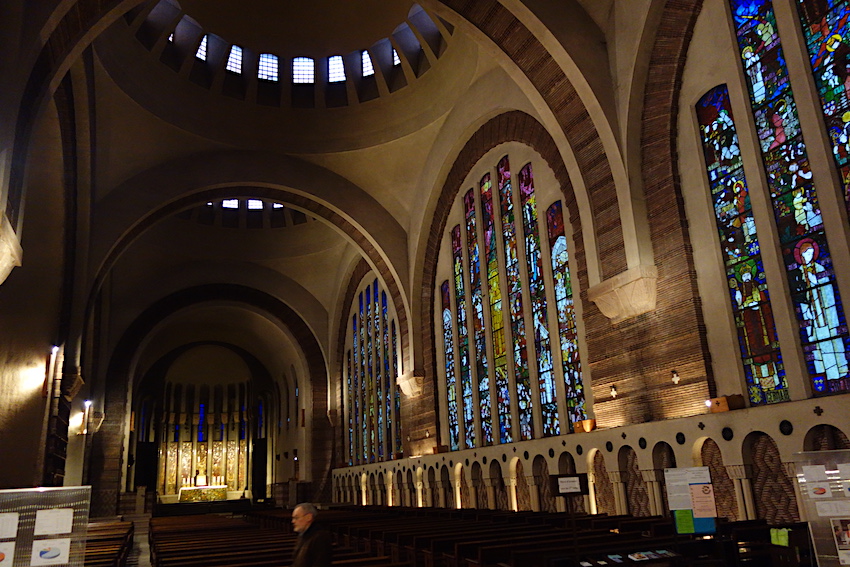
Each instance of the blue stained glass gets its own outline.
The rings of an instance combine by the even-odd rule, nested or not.
[[[392,441],[392,396],[394,380],[391,371],[390,359],[391,353],[389,339],[389,325],[387,293],[383,290],[381,294],[382,308],[383,355],[384,373],[384,399],[380,402],[384,407],[387,451],[390,456],[394,453],[394,449]]]
[[[357,429],[352,446],[355,452],[355,460],[358,464],[362,462],[362,439],[359,431],[361,420],[360,407],[361,409],[360,368],[360,362],[361,358],[360,349],[358,314],[352,317],[353,353],[353,385],[352,396],[353,418],[352,429]]]
[[[354,425],[355,425],[353,409],[352,408],[353,393],[352,368],[352,351],[348,349],[346,355],[347,385],[348,399],[348,450],[347,454],[349,467],[354,464]]]
[[[449,439],[451,450],[459,450],[459,434],[458,411],[454,357],[454,343],[452,327],[452,317],[449,293],[449,283],[447,279],[441,286],[442,312],[446,374],[446,391],[448,404],[447,409],[449,425]]]
[[[520,436],[521,440],[533,439],[533,403],[528,366],[527,348],[522,293],[522,281],[517,254],[516,234],[510,166],[508,156],[504,156],[497,165],[499,193],[501,208],[502,232],[504,245],[505,265],[509,291],[508,295],[510,310],[517,398],[519,413]]]
[[[815,83],[822,107],[822,112],[832,149],[834,159],[841,175],[845,206],[850,213],[850,56],[850,27],[850,7],[846,0],[799,0],[797,6],[809,55]]]
[[[489,375],[486,347],[486,334],[484,316],[484,301],[482,289],[476,215],[473,189],[469,189],[464,197],[464,208],[466,223],[466,231],[467,247],[469,258],[470,294],[472,306],[476,367],[478,383],[478,395],[480,419],[483,445],[492,445],[493,439],[491,416],[491,405]]]
[[[394,421],[395,427],[396,453],[401,457],[403,454],[403,446],[401,424],[400,391],[395,387],[395,404],[394,411],[395,419]],[[399,376],[403,371],[403,366],[399,356],[396,328],[394,319],[391,323],[392,356],[393,372],[393,376]]]
[[[799,324],[801,341],[810,377],[816,394],[847,391],[850,387],[847,359],[848,333],[841,300],[831,267],[831,260],[826,244],[816,190],[814,186],[799,122],[776,27],[772,3],[767,0],[730,0],[735,17],[738,41],[745,64],[751,101],[762,147],[762,155],[770,186],[773,207],[792,297]],[[839,4],[807,3],[822,15]],[[822,62],[828,59],[824,52]]]
[[[558,316],[558,334],[565,387],[566,408],[569,422],[573,423],[587,419],[586,405],[584,395],[578,344],[576,320],[568,261],[568,249],[561,201],[556,201],[546,210],[548,239],[551,255],[555,299]]]
[[[733,310],[750,401],[753,405],[786,401],[790,399],[770,302],[750,200],[739,152],[739,146],[727,88],[723,84],[706,93],[696,105],[721,248],[724,255],[731,305]]]
[[[382,344],[382,327],[380,318],[383,311],[378,304],[379,299],[377,281],[377,279],[374,284],[375,288],[375,313],[376,319],[374,328],[375,358],[375,392],[376,420],[377,452],[379,461],[384,460],[385,456],[384,431],[384,415],[383,410],[384,406],[383,401],[385,394],[383,387],[384,383],[382,362],[384,359],[381,348]]]
[[[496,403],[499,419],[499,435],[500,443],[512,443],[511,395],[507,367],[508,361],[505,340],[502,300],[497,256],[496,233],[492,194],[492,185],[490,174],[485,174],[480,183],[479,188],[481,196],[482,218],[491,321],[491,334],[493,345],[494,367],[496,394]]]
[[[557,396],[549,333],[545,286],[543,276],[536,201],[531,163],[522,168],[518,175],[527,271],[529,275],[529,288],[534,328],[534,342],[537,361],[538,387],[539,392],[544,436],[560,435]]]
[[[454,288],[455,295],[458,343],[458,351],[460,358],[459,371],[461,391],[464,439],[465,448],[475,448],[475,442],[474,403],[470,360],[466,297],[465,293],[463,260],[460,224],[456,225],[451,232],[453,264]]]

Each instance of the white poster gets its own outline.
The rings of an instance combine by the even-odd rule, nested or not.
[[[581,489],[579,477],[575,476],[576,477],[558,477],[558,490],[559,494],[580,493]]]
[[[71,538],[61,538],[59,539],[34,540],[33,545],[31,561],[32,566],[57,565],[70,563],[70,550]]]
[[[666,488],[668,495],[669,508],[672,510],[684,510],[691,509],[692,505],[688,479],[690,478],[686,469],[670,468],[664,470]]]
[[[0,542],[0,566],[4,567],[13,565],[14,559],[15,541],[8,541],[6,542]]]
[[[693,484],[689,486],[693,509],[693,514],[694,518],[712,518],[717,517],[714,492],[712,484]]]
[[[74,508],[56,508],[54,509],[44,509],[36,511],[36,517],[34,531],[34,536],[72,533]]]
[[[0,539],[16,538],[17,534],[19,519],[19,512],[7,512],[5,513],[0,513]]]

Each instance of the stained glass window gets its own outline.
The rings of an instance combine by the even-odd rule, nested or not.
[[[484,301],[481,282],[481,277],[475,203],[475,193],[473,189],[469,189],[464,197],[464,205],[467,246],[469,260],[470,292],[474,337],[480,419],[483,445],[491,445],[493,441],[491,414],[491,405],[490,386],[486,348],[486,334],[484,318]]]
[[[458,413],[456,382],[454,356],[454,343],[452,325],[452,317],[449,292],[449,283],[447,279],[441,286],[440,291],[442,302],[442,313],[446,375],[447,406],[449,426],[449,442],[452,450],[459,450],[459,436]]]
[[[401,422],[400,393],[399,389],[395,387],[395,403],[394,407],[396,419],[394,420],[395,426],[396,452],[398,456],[403,456],[402,426]],[[399,355],[395,320],[391,321],[392,359],[392,363],[394,367],[393,376],[399,376],[403,371],[403,361]]]
[[[392,404],[392,397],[394,378],[392,371],[390,358],[392,354],[390,346],[388,302],[386,292],[382,290],[381,294],[382,306],[383,357],[384,377],[384,392],[383,399],[379,402],[384,408],[385,422],[384,426],[385,430],[387,449],[387,455],[391,458],[394,451],[392,444],[392,425],[393,421]]]
[[[560,423],[558,413],[557,395],[551,349],[545,284],[543,276],[543,263],[541,255],[536,198],[534,188],[532,168],[530,162],[520,170],[518,178],[525,250],[533,324],[535,353],[537,362],[537,378],[544,436],[560,435]]]
[[[587,419],[587,415],[581,375],[581,366],[578,347],[578,338],[571,280],[568,262],[568,249],[561,200],[553,203],[547,210],[547,228],[552,267],[558,324],[558,333],[565,388],[566,408],[568,421],[573,423]]]
[[[382,327],[381,323],[383,311],[380,307],[377,280],[375,280],[374,285],[375,314],[374,337],[375,356],[374,360],[375,382],[375,413],[376,417],[375,424],[376,434],[377,456],[379,461],[383,461],[385,456],[384,435],[384,405],[383,401],[385,396],[383,391],[384,381],[383,373],[382,338]]]
[[[835,161],[841,178],[846,209],[850,212],[850,56],[850,39],[848,25],[850,21],[850,6],[846,0],[815,1],[809,0],[798,0],[798,11],[803,29],[815,83],[820,99],[824,118]]]
[[[355,422],[354,413],[352,408],[352,404],[354,396],[352,374],[353,369],[352,364],[352,352],[349,348],[346,353],[347,386],[348,400],[348,460],[349,465],[354,465],[354,426]]]
[[[850,338],[826,240],[818,199],[793,97],[771,2],[767,0],[730,0],[735,23],[738,42],[746,73],[749,92],[759,138],[792,299],[798,320],[801,341],[810,378],[816,394],[846,391],[850,389],[847,355]]]
[[[352,309],[350,348],[346,361],[348,397],[345,401],[349,428],[348,442],[349,446],[348,460],[353,464],[362,464],[390,459],[401,452],[401,443],[397,436],[400,431],[398,407],[393,408],[400,400],[396,380],[398,368],[392,358],[396,357],[394,339],[391,350],[391,328],[394,334],[395,320],[391,319],[389,302],[376,277],[362,288]]]
[[[500,444],[512,442],[511,396],[508,375],[508,359],[506,345],[497,251],[497,235],[494,216],[491,175],[487,173],[481,180],[479,187],[481,197],[482,219],[489,298],[494,364]]]
[[[790,400],[762,261],[754,218],[752,213],[728,91],[724,84],[706,93],[697,104],[697,112],[720,243],[737,331],[750,402],[756,405]]]
[[[498,182],[501,210],[501,222],[510,313],[511,333],[513,340],[513,361],[515,370],[516,398],[518,403],[520,439],[525,440],[533,438],[533,398],[530,384],[522,291],[522,276],[518,259],[514,213],[513,196],[509,159],[505,155],[497,165]]]
[[[465,294],[463,256],[460,225],[456,225],[451,232],[455,300],[456,304],[457,340],[459,359],[458,367],[461,391],[464,439],[466,448],[475,448],[475,430],[473,392],[471,372],[467,315],[467,304]]]

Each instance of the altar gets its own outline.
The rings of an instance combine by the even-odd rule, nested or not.
[[[209,486],[183,486],[179,488],[179,493],[178,502],[200,502],[223,501],[227,499],[227,485],[211,485]]]

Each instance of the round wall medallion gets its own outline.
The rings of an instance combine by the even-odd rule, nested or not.
[[[611,441],[607,441],[609,442],[606,442],[606,449],[608,452],[612,452],[613,450],[613,444]]]
[[[577,445],[576,447],[576,451],[578,455],[582,455],[583,453],[583,448],[581,445]]]
[[[482,464],[485,465],[487,464],[487,458],[485,455],[482,460]]]
[[[683,432],[678,432],[675,437],[678,444],[682,445],[686,442],[686,438]]]
[[[468,468],[469,464],[469,459],[466,459],[465,462],[465,466],[467,466]]]
[[[524,460],[528,460],[529,458],[529,452],[527,451],[525,451],[523,455]]]
[[[503,453],[501,457],[502,462],[506,462],[507,458],[506,454]]]
[[[734,435],[734,434],[733,430],[729,427],[724,427],[721,432],[721,435],[723,439],[727,441],[731,441],[733,439]]]
[[[641,437],[638,442],[640,448],[642,449],[646,449],[647,446],[647,442],[645,438]]]
[[[554,449],[550,448],[548,452],[550,458],[554,458],[555,453]]]
[[[792,434],[794,429],[793,425],[790,421],[786,420],[782,420],[779,425],[779,429],[782,434],[787,436]]]

